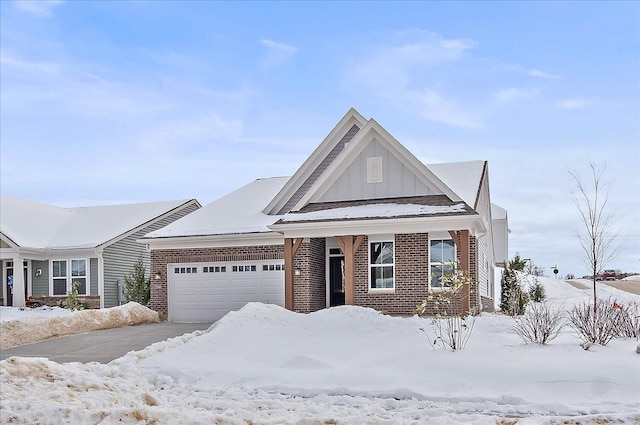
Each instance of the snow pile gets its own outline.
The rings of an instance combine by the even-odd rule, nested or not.
[[[640,275],[630,275],[632,276],[628,276],[622,279],[624,281],[640,281]]]
[[[62,366],[46,360],[13,358],[0,363],[2,421],[20,424],[35,423],[47,424],[62,423],[86,424],[105,423],[275,424],[280,423],[319,424],[464,424],[640,423],[640,357],[635,352],[637,340],[621,339],[583,351],[573,330],[566,328],[549,346],[524,345],[511,329],[514,319],[498,314],[484,314],[478,318],[467,348],[461,351],[432,350],[420,328],[433,335],[429,319],[390,317],[362,307],[337,307],[306,315],[294,313],[276,306],[253,303],[219,321],[206,332],[196,332],[153,345],[141,351],[128,354],[106,365],[69,363]],[[550,302],[559,307],[590,300],[591,291],[576,289],[562,281],[542,278]],[[611,293],[621,302],[640,301],[639,295]]]
[[[67,314],[52,309],[52,317],[44,317],[33,314],[25,314],[22,318],[5,321],[0,322],[0,349],[4,349],[37,342],[55,337],[98,330],[155,322],[159,321],[158,313],[134,302],[130,302],[122,306],[104,309],[96,309],[76,311],[72,313],[67,309]],[[18,315],[14,311],[2,309],[2,315],[6,312],[9,317]],[[44,308],[41,312],[48,312]]]
[[[14,320],[22,320],[31,317],[54,317],[72,313],[71,310],[58,307],[52,307],[44,306],[35,308],[19,307],[10,307],[0,306],[0,322],[4,322]]]

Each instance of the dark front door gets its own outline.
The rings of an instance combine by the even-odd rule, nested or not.
[[[337,306],[345,304],[344,277],[344,256],[337,256],[335,257],[330,257],[329,270],[330,278],[329,282],[330,286],[330,306]]]

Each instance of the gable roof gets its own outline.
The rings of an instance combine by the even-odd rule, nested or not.
[[[374,138],[405,165],[419,179],[427,186],[434,189],[435,193],[447,195],[453,201],[463,200],[435,174],[420,161],[378,123],[373,119],[369,119],[348,144],[302,197],[289,211],[296,211],[302,208],[309,202],[317,202],[327,190],[341,175]]]
[[[272,232],[267,226],[271,224],[280,217],[264,214],[263,209],[283,187],[290,177],[274,177],[276,178],[258,179],[225,196],[206,205],[202,208],[174,222],[163,228],[145,235],[142,240],[177,237],[204,236]]]
[[[43,250],[95,248],[110,243],[121,236],[187,204],[195,203],[199,206],[195,199],[131,204],[64,208],[34,202],[2,195],[0,205],[0,233],[17,247],[29,249]]]
[[[289,211],[311,187],[357,133],[366,123],[366,119],[354,108],[350,108],[342,118],[323,140],[320,144],[274,197],[264,210],[265,214],[283,214]]]
[[[416,176],[426,185],[435,189],[436,193],[445,194],[455,201],[462,199],[436,175],[381,126],[373,119],[366,120],[359,112],[351,108],[271,201],[264,210],[265,214],[279,215],[298,210],[308,203],[316,201],[349,165],[374,137],[403,163],[407,165]]]

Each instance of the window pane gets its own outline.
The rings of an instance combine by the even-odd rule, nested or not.
[[[382,283],[383,279],[382,274],[382,268],[380,267],[372,267],[371,270],[371,288],[382,288]]]
[[[443,242],[442,240],[443,252],[443,261],[448,262],[454,262],[455,260],[455,246],[453,240],[444,240]]]
[[[66,293],[66,279],[54,279],[53,282],[53,295],[65,295]]]
[[[442,262],[443,256],[443,242],[445,241],[439,240],[432,240],[430,243],[430,261],[433,262]]]
[[[57,261],[53,261],[52,268],[53,266],[53,277],[66,277],[66,260],[55,260]]]
[[[371,260],[370,264],[393,264],[393,242],[372,242],[371,245]]]
[[[72,276],[86,276],[86,261],[84,260],[71,260]]]
[[[443,286],[441,281],[440,279],[442,276],[442,266],[440,265],[432,265],[431,268],[431,287],[436,288],[440,288]]]
[[[371,288],[380,289],[394,289],[394,275],[393,266],[387,266],[385,267],[371,267]]]
[[[73,282],[78,284],[77,286],[77,290],[79,295],[86,295],[87,291],[86,283],[86,279],[84,278],[78,278],[73,280]]]

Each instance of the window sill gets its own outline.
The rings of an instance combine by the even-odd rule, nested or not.
[[[391,294],[395,293],[395,288],[369,288],[368,293],[373,294]]]

